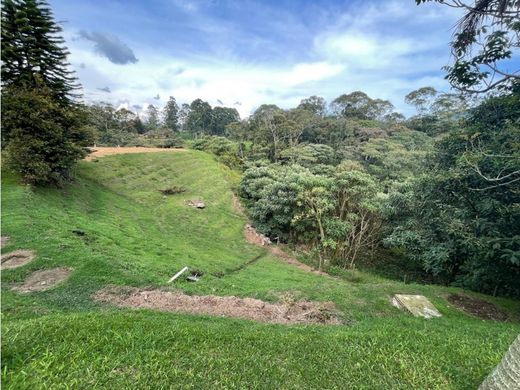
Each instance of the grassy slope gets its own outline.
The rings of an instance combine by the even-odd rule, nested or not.
[[[507,324],[485,322],[469,317],[447,305],[444,296],[455,289],[401,283],[362,273],[350,280],[335,280],[306,273],[267,255],[263,249],[248,245],[241,236],[245,219],[232,210],[230,185],[237,178],[202,152],[145,154],[105,157],[96,162],[79,164],[77,182],[63,190],[32,190],[18,184],[13,176],[4,173],[2,197],[2,231],[13,239],[6,249],[29,248],[38,251],[38,258],[28,266],[2,272],[3,347],[2,351],[3,383],[6,388],[65,387],[151,387],[346,388],[475,388],[497,362],[520,329],[518,322],[520,303],[501,299],[492,300],[511,313],[516,320]],[[353,324],[342,326],[288,326],[259,324],[240,320],[114,309],[93,303],[89,296],[107,283],[141,286],[164,286],[169,277],[185,264],[207,272],[201,282],[192,285],[182,281],[176,284],[188,293],[251,296],[275,302],[283,291],[314,300],[332,300]],[[21,281],[32,271],[59,265],[74,267],[75,271],[69,281],[54,290],[25,296],[9,292],[9,285]],[[389,297],[396,292],[425,294],[442,311],[444,318],[428,321],[409,317],[389,305]],[[227,272],[262,254],[260,261],[220,279],[210,273]],[[157,190],[183,184],[189,191],[183,194],[165,197]],[[201,196],[208,206],[204,211],[184,206],[184,200]],[[87,232],[83,238],[71,233],[74,228]]]

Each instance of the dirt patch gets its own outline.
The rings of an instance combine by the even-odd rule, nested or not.
[[[69,268],[61,267],[50,269],[37,271],[31,274],[21,285],[13,287],[12,290],[22,293],[27,293],[48,290],[68,279],[73,270]]]
[[[282,249],[277,246],[272,246],[270,249],[271,253],[279,258],[292,265],[304,271],[336,279],[332,276],[325,272],[317,270],[306,264],[302,263],[282,250]]]
[[[2,254],[1,259],[1,265],[2,269],[10,269],[17,268],[29,263],[36,257],[36,253],[31,250],[18,250],[4,254]]]
[[[341,324],[334,303],[328,302],[321,303],[308,301],[300,301],[274,304],[251,298],[241,298],[233,296],[190,296],[180,292],[156,290],[143,290],[131,287],[108,286],[93,295],[93,298],[97,301],[114,304],[121,307],[156,309],[156,310],[195,314],[230,317],[246,319],[268,323],[292,324],[301,323],[328,324]]]
[[[123,154],[142,153],[167,152],[185,152],[185,149],[175,148],[164,148],[142,147],[97,147],[93,148],[90,148],[91,153],[84,160],[91,161],[97,158],[106,156],[111,155]]]
[[[312,273],[333,278],[332,276],[324,272],[315,269],[307,265],[302,263],[282,250],[278,245],[271,245],[271,240],[267,237],[257,232],[253,226],[246,224],[244,230],[244,234],[248,242],[255,245],[265,247],[269,250],[271,254],[283,260],[289,264],[295,266],[303,271]]]
[[[10,238],[11,237],[2,235],[1,237],[0,235],[0,247],[2,248],[8,244],[10,240]]]
[[[450,294],[447,299],[450,303],[467,313],[485,320],[505,321],[508,319],[508,315],[499,309],[493,304],[481,299],[459,294]]]
[[[246,224],[245,226],[244,233],[247,241],[252,244],[260,246],[268,246],[272,243],[270,239],[266,236],[262,234],[257,232],[255,228],[251,225],[250,224]]]
[[[239,197],[236,194],[232,193],[232,206],[235,212],[240,215],[243,216],[245,215],[245,210],[243,206],[240,201]]]

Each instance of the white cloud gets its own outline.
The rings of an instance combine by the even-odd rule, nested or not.
[[[136,105],[146,108],[150,104],[162,106],[171,94],[181,103],[188,103],[199,97],[214,105],[236,106],[243,118],[262,103],[273,103],[285,108],[293,107],[304,97],[319,95],[331,100],[341,94],[361,89],[373,97],[389,99],[402,111],[409,112],[402,102],[405,94],[411,90],[426,85],[431,85],[439,89],[448,88],[439,69],[449,60],[449,31],[443,28],[457,18],[442,6],[414,8],[395,1],[376,4],[362,4],[334,18],[336,22],[319,31],[308,43],[308,53],[302,53],[302,60],[274,63],[257,63],[241,57],[222,42],[219,60],[214,54],[175,56],[162,53],[158,46],[148,47],[132,43],[132,47],[139,49],[139,63],[122,66],[111,63],[93,53],[87,42],[69,39],[71,62],[76,65],[77,72],[84,87],[86,100],[111,100],[115,105],[124,102],[129,107]],[[177,4],[189,11],[196,12],[197,2],[177,0]],[[96,89],[109,87],[112,93],[108,94]],[[213,29],[209,23],[204,23],[206,29]],[[436,35],[431,33],[437,25]],[[161,100],[153,99],[158,94]]]

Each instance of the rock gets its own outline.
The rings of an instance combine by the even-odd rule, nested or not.
[[[429,300],[425,297],[421,295],[413,295],[395,294],[392,300],[392,304],[398,308],[403,309],[418,317],[430,318],[442,316]]]
[[[189,206],[192,207],[194,207],[200,209],[204,209],[206,206],[204,202],[200,200],[190,200],[185,203]]]

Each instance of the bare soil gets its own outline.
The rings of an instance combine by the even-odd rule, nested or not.
[[[469,314],[485,320],[505,321],[508,319],[508,315],[499,309],[493,304],[481,299],[459,294],[450,294],[447,299],[451,304]]]
[[[0,235],[0,247],[2,248],[8,244],[10,240],[10,238],[11,237],[2,235],[1,237]]]
[[[111,155],[121,154],[142,153],[167,152],[185,152],[185,149],[175,148],[164,148],[142,147],[94,147],[90,148],[91,152],[84,160],[91,161],[97,158],[106,156]]]
[[[114,304],[121,307],[154,309],[164,311],[239,318],[268,323],[291,324],[302,323],[325,324],[341,324],[333,302],[289,301],[274,304],[251,298],[241,298],[233,296],[190,296],[178,291],[152,290],[146,290],[130,287],[108,286],[94,294],[93,298],[97,301]]]
[[[2,254],[1,259],[1,265],[2,269],[10,269],[17,268],[29,263],[36,257],[36,253],[31,250],[18,250],[4,254]]]
[[[27,293],[48,290],[68,279],[73,270],[69,268],[61,267],[51,269],[35,271],[20,285],[13,287],[12,290],[22,293]]]
[[[235,212],[239,215],[243,216],[245,215],[245,211],[243,206],[242,205],[238,196],[233,193],[232,196],[232,205]]]
[[[255,245],[264,247],[269,250],[271,254],[279,258],[287,263],[296,267],[304,271],[316,274],[333,278],[332,276],[322,271],[317,270],[308,265],[302,263],[287,253],[282,250],[278,245],[271,244],[269,239],[263,235],[259,233],[250,225],[246,223],[244,230],[244,234],[248,242]]]

